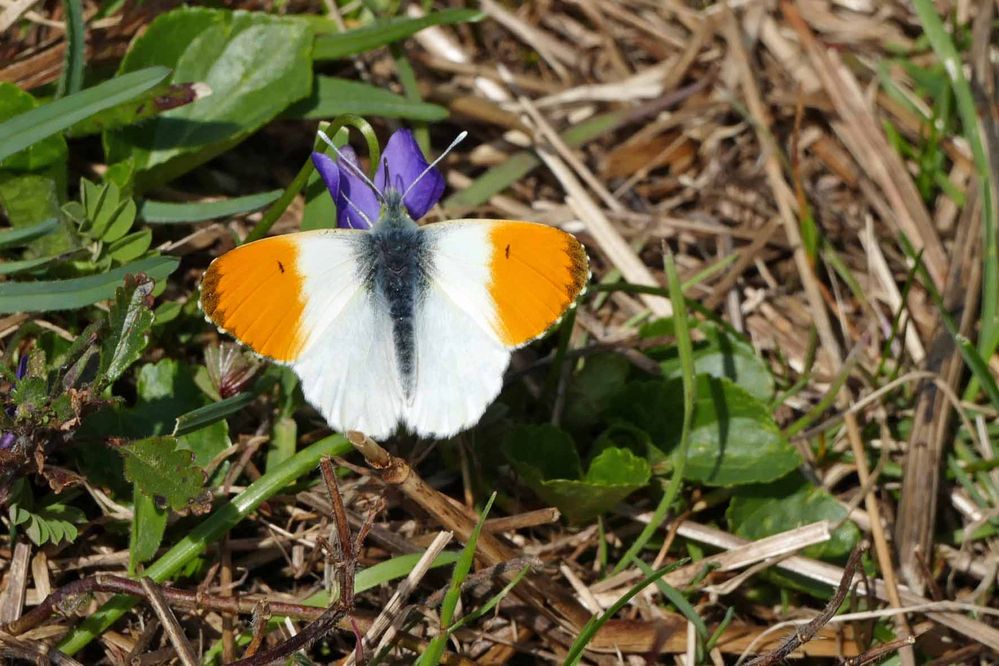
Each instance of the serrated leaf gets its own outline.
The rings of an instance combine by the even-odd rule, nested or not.
[[[133,158],[136,171],[135,184],[138,191],[168,181],[236,145],[291,104],[311,93],[313,37],[308,22],[294,17],[281,17],[262,13],[202,8],[182,7],[158,16],[132,44],[120,67],[121,73],[155,64],[173,68],[170,83],[203,82],[213,93],[197,103],[169,110],[137,126],[104,134],[110,163]]]
[[[693,343],[693,353],[695,373],[728,378],[759,400],[768,403],[774,396],[774,381],[768,366],[756,353],[750,344],[710,322],[702,322],[696,327],[705,338]],[[680,377],[680,363],[675,346],[670,345],[646,350],[646,354],[659,361],[664,378]],[[639,333],[644,339],[672,334],[672,320],[660,319],[644,325]]]
[[[649,482],[651,471],[648,462],[626,449],[606,448],[595,457],[584,475],[575,443],[568,434],[553,425],[524,425],[513,429],[504,439],[501,450],[526,483],[543,501],[555,505],[574,523],[589,520],[608,510],[636,490],[643,487]]]
[[[100,381],[102,385],[106,386],[114,383],[132,363],[138,359],[148,343],[148,335],[155,316],[147,303],[153,288],[153,282],[147,279],[139,281],[131,276],[127,276],[123,285],[116,290],[115,298],[108,315],[108,331],[101,346]]]
[[[439,105],[411,100],[377,86],[353,80],[318,75],[311,95],[290,107],[284,115],[292,118],[315,119],[330,119],[343,114],[353,114],[365,117],[375,116],[428,122],[442,120],[448,116],[448,110]]]
[[[823,488],[814,486],[798,473],[793,473],[776,482],[741,487],[737,490],[730,503],[726,513],[731,528],[736,535],[751,540],[755,540],[781,533],[814,522],[825,520],[835,524],[847,517],[847,509]],[[841,558],[849,554],[860,539],[860,531],[853,522],[847,521],[834,531],[829,541],[808,547],[802,554],[815,558]]]
[[[746,391],[727,379],[699,375],[685,477],[708,485],[727,486],[766,482],[782,477],[800,464],[800,456],[782,434],[766,407]],[[647,432],[658,449],[671,455],[681,438],[682,420],[676,417],[682,412],[682,383],[680,379],[632,382],[615,398],[608,414],[609,420],[619,419]]]
[[[149,229],[142,229],[125,236],[107,246],[105,251],[110,258],[116,263],[120,264],[129,262],[138,259],[148,250],[152,243],[152,231]]]
[[[190,450],[178,449],[176,439],[169,436],[154,436],[124,445],[118,449],[124,460],[125,476],[143,493],[160,505],[168,506],[174,510],[181,510],[199,495],[205,480],[204,472],[194,464],[194,455]]]
[[[64,280],[0,283],[0,314],[19,312],[40,312],[80,308],[112,297],[126,274],[144,273],[155,280],[162,280],[175,270],[179,262],[176,257],[157,256],[145,258],[97,275]]]

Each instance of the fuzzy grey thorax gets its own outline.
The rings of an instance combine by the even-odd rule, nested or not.
[[[402,384],[406,397],[411,397],[415,386],[416,366],[414,327],[416,310],[429,282],[430,255],[425,236],[410,216],[403,203],[402,193],[392,187],[383,192],[385,198],[379,220],[365,237],[363,257],[368,288],[374,292],[375,298],[387,307],[391,318],[396,359],[402,378]]]

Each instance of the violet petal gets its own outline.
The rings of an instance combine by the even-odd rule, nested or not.
[[[393,133],[386,146],[374,182],[383,192],[390,187],[402,192],[407,191],[429,164],[423,155],[411,131],[407,129],[400,129]],[[425,174],[406,196],[404,202],[411,217],[415,220],[426,214],[437,202],[441,197],[445,188],[445,180],[436,168]]]
[[[336,202],[338,226],[342,228],[369,229],[379,218],[381,206],[377,197],[368,184],[350,167],[342,166],[338,169],[340,174],[339,192]],[[350,146],[346,146],[341,149],[342,158],[357,166],[358,162],[353,150]],[[348,198],[353,204],[347,202]],[[359,213],[358,208],[363,214]]]
[[[6,450],[12,447],[16,439],[16,435],[12,432],[4,432],[0,437],[0,450]]]
[[[340,172],[335,161],[324,153],[314,151],[311,155],[312,162],[327,188],[334,201],[338,199],[340,188]]]

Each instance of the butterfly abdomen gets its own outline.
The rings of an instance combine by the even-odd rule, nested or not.
[[[403,388],[408,398],[415,383],[416,360],[414,330],[414,321],[421,296],[426,292],[428,281],[426,267],[429,260],[429,254],[425,239],[415,225],[391,225],[373,230],[366,238],[367,243],[366,258],[371,268],[369,287],[374,290],[375,298],[385,304],[391,318],[395,353]]]

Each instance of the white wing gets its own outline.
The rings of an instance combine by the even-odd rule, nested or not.
[[[376,438],[391,436],[402,416],[403,401],[387,307],[373,301],[374,296],[366,285],[359,256],[364,233],[345,230],[327,230],[278,236],[243,245],[215,260],[202,281],[201,305],[209,319],[261,354],[291,366],[299,376],[306,399],[315,406],[335,430],[360,430]]]
[[[444,438],[475,425],[502,388],[503,376],[510,359],[510,352],[497,335],[491,320],[493,305],[488,291],[491,249],[487,244],[486,229],[478,225],[441,223],[425,227],[433,259],[428,287],[416,310],[415,333],[416,377],[412,401],[405,407],[403,418],[406,425],[420,436]]]
[[[306,399],[318,409],[333,429],[339,431],[358,430],[377,440],[388,438],[396,429],[402,417],[404,401],[388,309],[365,283],[355,249],[351,251],[350,270],[333,271],[329,268],[338,264],[341,257],[320,245],[303,244],[300,256],[306,278],[305,290],[308,295],[305,318],[309,332],[305,352],[291,364],[299,377]]]

